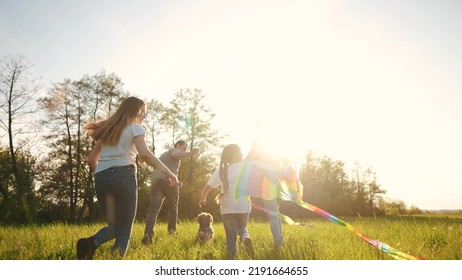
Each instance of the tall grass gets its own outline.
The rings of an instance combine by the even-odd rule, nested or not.
[[[255,259],[262,260],[391,260],[390,256],[379,251],[362,240],[346,228],[322,219],[312,219],[307,221],[308,227],[283,225],[285,244],[280,248],[274,249],[269,223],[250,220],[248,228],[253,240],[255,251],[253,258],[245,254],[241,245],[238,246],[238,259],[243,260]],[[415,257],[436,260],[462,260],[462,218],[434,217],[388,217],[386,218],[358,218],[345,221],[370,238],[378,240]],[[75,246],[78,239],[92,235],[106,224],[101,223],[88,225],[74,225],[59,223],[59,224],[28,226],[0,226],[0,259],[7,260],[75,260],[76,252]],[[164,222],[157,225],[153,245],[145,246],[141,244],[144,227],[142,223],[135,223],[129,248],[125,259],[130,260],[219,260],[226,259],[225,233],[222,224],[218,222],[214,224],[215,238],[207,245],[201,245],[196,241],[197,224],[192,221],[181,221],[178,226],[179,236],[172,236],[167,233],[167,226]],[[100,246],[95,255],[95,259],[118,259],[111,252],[112,241]]]

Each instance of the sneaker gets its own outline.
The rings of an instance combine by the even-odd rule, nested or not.
[[[251,256],[255,255],[254,254],[254,250],[251,238],[248,236],[244,236],[242,240],[242,241],[244,248],[245,252]]]
[[[173,230],[170,230],[168,231],[169,235],[174,236],[178,236],[178,233],[177,232]]]
[[[146,235],[145,235],[142,240],[141,243],[146,246],[148,246],[152,244],[152,236]]]
[[[92,237],[88,238],[83,238],[78,240],[77,245],[77,259],[80,260],[92,260],[97,247],[96,246]]]

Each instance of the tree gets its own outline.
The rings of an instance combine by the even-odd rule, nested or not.
[[[182,139],[187,142],[190,149],[197,148],[202,152],[196,157],[182,160],[179,177],[180,181],[185,182],[180,194],[180,201],[179,210],[182,207],[187,208],[183,211],[187,217],[194,217],[199,208],[195,204],[190,201],[197,201],[201,190],[211,172],[215,166],[217,156],[220,152],[219,142],[222,138],[218,132],[212,128],[212,121],[215,115],[208,106],[206,97],[199,88],[192,90],[186,88],[178,91],[174,94],[174,98],[170,102],[171,106],[170,110],[166,110],[168,116],[164,116],[165,124],[172,135],[176,135],[176,139],[172,138],[172,146],[178,139]]]
[[[146,129],[146,141],[151,147],[152,152],[155,154],[156,152],[156,148],[155,146],[161,135],[166,132],[168,121],[166,122],[169,115],[167,112],[168,108],[167,108],[160,102],[156,100],[151,100],[146,102],[147,108],[147,114],[144,121],[144,125]]]
[[[387,191],[381,188],[381,187],[377,182],[377,177],[375,172],[368,168],[365,173],[368,175],[367,185],[368,197],[367,202],[368,210],[369,214],[374,213],[372,214],[382,213],[383,211],[379,209],[379,204],[382,198],[381,196],[387,193]]]
[[[47,140],[50,140],[57,148],[64,144],[66,148],[61,155],[66,159],[66,170],[62,175],[66,174],[68,184],[70,213],[70,222],[74,222],[77,196],[76,194],[77,188],[75,187],[74,166],[74,130],[76,130],[76,124],[75,119],[79,112],[74,109],[73,83],[69,79],[65,79],[63,82],[55,84],[49,93],[49,95],[41,99],[43,108],[47,110],[49,119],[44,121],[44,125],[48,124],[52,125],[51,131],[55,131],[58,133],[52,133],[47,136]],[[53,159],[59,161],[61,157],[56,157]]]
[[[57,153],[53,151],[37,165],[38,169],[38,174],[37,179],[40,183],[36,192],[38,200],[36,210],[39,221],[44,222],[69,221],[69,216],[70,208],[69,199],[68,176],[66,175],[67,171],[67,167],[58,161],[49,161]]]
[[[384,211],[379,210],[379,205],[382,198],[382,195],[386,194],[386,190],[382,189],[380,185],[377,182],[377,176],[371,167],[363,168],[359,163],[355,163],[355,167],[352,171],[352,177],[351,181],[352,189],[356,190],[354,205],[355,212],[361,215],[367,215],[380,214]]]
[[[335,215],[342,214],[350,214],[351,212],[352,191],[349,187],[349,181],[344,170],[344,163],[340,161],[335,161],[326,156],[322,157],[315,157],[312,153],[309,153],[306,159],[306,163],[302,166],[300,178],[302,183],[304,186],[304,201],[311,202],[319,207],[331,212]]]
[[[407,213],[406,206],[405,202],[401,200],[393,200],[389,202],[385,201],[386,200],[381,200],[380,209],[383,209],[387,215],[394,215],[405,214]]]
[[[179,137],[187,141],[190,149],[197,148],[202,151],[202,155],[206,155],[215,154],[219,151],[218,146],[219,141],[222,139],[216,131],[212,129],[211,123],[215,115],[209,107],[208,108],[206,97],[201,90],[197,89],[192,90],[188,89],[182,89],[174,94],[174,98],[171,103],[176,119],[176,126],[180,132]],[[194,171],[195,165],[191,164],[188,168],[186,184],[191,184]],[[194,164],[194,158],[192,162]]]
[[[60,83],[56,83],[46,96],[40,100],[43,108],[49,113],[43,124],[51,130],[47,138],[51,151],[49,160],[50,166],[54,166],[55,171],[59,170],[61,177],[66,176],[66,183],[67,195],[52,198],[56,200],[68,199],[69,203],[69,222],[81,221],[86,216],[91,219],[96,218],[97,214],[95,205],[93,175],[86,162],[94,143],[90,136],[83,133],[82,128],[88,121],[106,118],[115,108],[114,104],[126,97],[127,93],[123,90],[121,80],[114,74],[107,74],[103,71],[93,76],[86,75],[79,80],[73,81],[66,79]],[[61,195],[61,192],[52,192],[51,187],[60,187],[53,182],[48,180],[42,187],[52,194]],[[54,174],[49,174],[48,179],[55,178]]]
[[[408,214],[411,215],[418,215],[423,214],[423,211],[420,209],[415,205],[411,205],[411,206],[408,210]]]
[[[25,132],[25,124],[26,118],[36,110],[34,99],[39,92],[39,85],[37,81],[33,79],[30,71],[32,66],[23,55],[10,55],[5,57],[1,64],[0,81],[0,111],[2,115],[0,121],[0,128],[6,132],[8,138],[11,167],[14,178],[14,186],[18,195],[22,209],[24,217],[27,222],[32,222],[33,218],[29,203],[26,197],[30,196],[32,189],[28,181],[30,178],[23,177],[25,170],[21,169],[18,159],[18,153],[21,151],[16,146],[15,140],[17,136]]]
[[[328,157],[315,157],[310,151],[306,158],[306,163],[302,166],[300,174],[300,179],[304,187],[304,200],[318,206],[335,215],[355,215],[357,214],[367,216],[384,214],[384,198],[381,196],[387,192],[377,183],[377,177],[375,172],[370,168],[363,169],[358,162],[352,171],[350,178],[346,175],[344,163],[340,161],[335,161]]]
[[[11,166],[10,154],[8,148],[0,147],[0,205],[1,221],[7,221],[12,213],[17,213],[16,209],[18,205],[17,206],[15,202],[12,198],[12,192],[14,188],[14,179],[12,175],[13,174]]]
[[[35,159],[29,152],[17,151],[16,156],[19,173],[19,175],[22,179],[23,186],[26,191],[20,196],[19,192],[17,191],[15,178],[12,169],[10,155],[8,148],[0,147],[0,221],[7,223],[20,223],[27,222],[22,203],[26,203],[30,212],[26,214],[32,217],[35,217],[36,196],[33,190],[36,171]]]

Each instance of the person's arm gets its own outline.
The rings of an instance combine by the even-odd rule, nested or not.
[[[176,149],[173,149],[171,156],[177,159],[180,159],[184,157],[188,157],[193,156],[199,153],[199,149],[195,148],[194,148],[189,152],[185,152],[180,150],[180,149],[174,148]]]
[[[174,184],[179,183],[177,177],[151,152],[147,146],[147,145],[144,138],[144,134],[133,137],[135,138],[134,139],[134,143],[140,157],[151,166],[165,173],[167,177],[171,180],[173,185]]]
[[[201,195],[199,203],[199,207],[201,208],[206,205],[206,198],[209,192],[211,191],[212,187],[210,185],[206,184],[203,189]]]
[[[96,170],[96,166],[98,162],[99,157],[101,153],[102,146],[100,141],[98,141],[93,148],[90,154],[88,160],[87,158],[87,163],[88,163],[90,167],[93,172]]]

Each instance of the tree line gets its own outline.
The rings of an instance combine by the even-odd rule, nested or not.
[[[107,73],[103,70],[93,75],[85,75],[76,80],[66,79],[55,83],[41,95],[38,81],[31,74],[31,65],[25,57],[20,55],[8,55],[0,62],[0,119],[1,139],[6,139],[6,143],[0,142],[0,215],[2,223],[23,223],[64,221],[72,223],[95,221],[101,218],[94,190],[93,175],[86,161],[95,142],[83,130],[83,126],[91,120],[102,119],[112,114],[122,100],[131,94],[125,89],[121,78],[114,73]],[[166,149],[171,148],[178,139],[186,140],[190,148],[198,148],[202,151],[199,156],[183,160],[178,179],[184,183],[180,193],[179,218],[191,219],[201,211],[209,211],[219,218],[219,211],[217,205],[209,205],[204,209],[199,209],[197,203],[201,189],[216,166],[221,149],[225,145],[226,137],[211,126],[215,115],[207,103],[207,96],[199,89],[184,88],[174,92],[169,104],[164,104],[155,99],[145,100],[147,105],[147,115],[143,124],[146,130],[146,139],[152,150],[159,157],[157,144]],[[319,157],[309,153],[306,157],[300,172],[300,179],[304,186],[304,200],[337,215],[378,215],[388,213],[402,213],[408,211],[403,201],[387,201],[384,195],[386,191],[377,183],[376,175],[371,168],[364,169],[359,166],[351,175],[345,169],[344,163],[325,156]],[[138,162],[139,201],[137,219],[144,220],[149,204],[150,179],[151,168],[143,162]],[[296,217],[307,216],[306,210],[283,202],[281,211]],[[255,217],[264,215],[255,211]],[[167,214],[163,210],[160,216]]]

